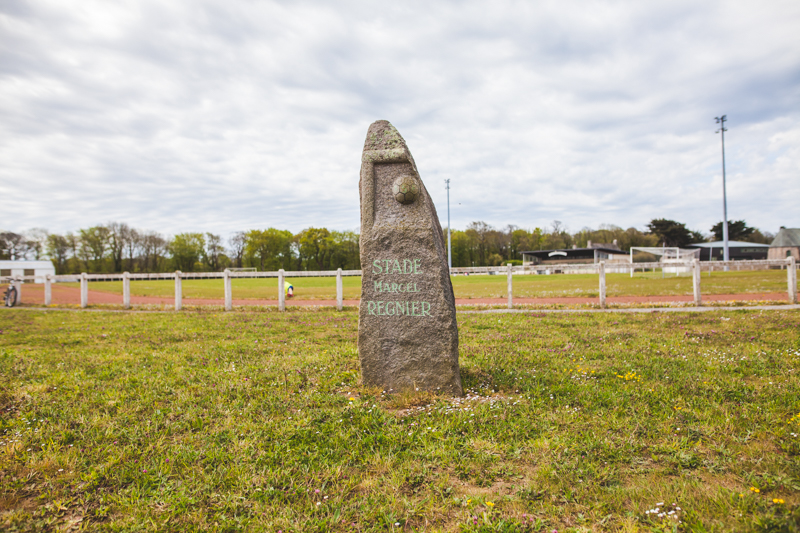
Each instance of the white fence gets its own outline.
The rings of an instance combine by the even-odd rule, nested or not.
[[[13,283],[17,290],[17,303],[21,302],[21,281],[44,280],[44,305],[50,305],[52,300],[52,282],[80,282],[81,307],[88,307],[88,281],[123,281],[123,306],[129,309],[131,305],[130,280],[148,280],[173,279],[175,284],[175,310],[182,309],[182,279],[222,279],[224,286],[224,305],[226,310],[232,310],[232,293],[231,280],[235,278],[278,278],[278,310],[285,311],[284,281],[286,277],[336,277],[336,308],[341,311],[343,304],[343,292],[342,277],[347,276],[361,276],[362,270],[312,271],[286,271],[282,269],[276,272],[240,272],[227,270],[223,272],[163,273],[80,274],[64,275],[32,276],[0,277],[0,283]],[[574,273],[597,274],[599,279],[599,303],[601,307],[606,307],[606,273],[626,273],[641,270],[664,268],[661,262],[621,264],[600,262],[595,264],[532,265],[497,267],[460,267],[451,269],[451,275],[477,274],[494,275],[505,273],[507,277],[507,305],[510,310],[513,306],[513,275],[531,275],[557,273]],[[784,260],[722,261],[702,262],[696,260],[682,263],[671,262],[668,266],[685,268],[692,273],[694,302],[698,306],[702,304],[701,289],[701,272],[716,270],[757,270],[773,268],[786,268],[788,301],[797,304],[797,273],[798,263],[791,257]]]

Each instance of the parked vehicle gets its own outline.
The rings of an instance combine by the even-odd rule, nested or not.
[[[3,297],[3,302],[6,307],[12,307],[16,304],[17,300],[17,290],[13,284],[9,284],[7,288]]]

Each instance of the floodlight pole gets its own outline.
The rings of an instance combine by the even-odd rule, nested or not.
[[[726,189],[726,175],[725,162],[724,139],[724,134],[727,129],[723,126],[727,120],[726,115],[722,115],[721,117],[715,117],[716,123],[721,125],[720,126],[716,133],[721,133],[722,157],[722,172],[723,194],[723,215],[724,217],[722,226],[723,234],[724,255],[723,259],[725,262],[729,261],[729,248],[728,225],[727,212]],[[726,265],[724,270],[728,271],[728,266]]]
[[[449,197],[450,183],[450,179],[445,179],[446,188],[447,192],[447,210],[448,224],[447,222],[448,230],[448,268],[452,269],[451,239],[450,216],[450,206]]]

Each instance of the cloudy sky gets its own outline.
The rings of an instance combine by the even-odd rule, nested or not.
[[[642,228],[653,217],[673,218],[705,233],[722,215],[721,155],[714,117],[727,113],[728,216],[775,233],[781,225],[800,228],[800,1],[681,1],[491,2],[165,1],[4,0],[0,5],[0,228],[17,231],[38,227],[61,232],[115,220],[171,234],[186,231],[228,232],[273,226],[298,231],[309,226],[356,230],[359,225],[358,179],[361,149],[371,121],[389,119],[406,139],[444,225],[446,221],[445,179],[451,179],[451,215],[454,228],[479,219],[496,226],[544,227],[557,218],[573,230],[605,224]]]

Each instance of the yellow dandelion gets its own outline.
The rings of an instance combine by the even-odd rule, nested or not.
[[[760,489],[759,489],[755,487],[750,487],[750,490],[755,493],[760,493]]]
[[[784,500],[779,498],[775,498],[774,500],[773,498],[773,503],[778,504],[784,504],[785,502]]]
[[[493,502],[487,501],[486,504],[488,506],[491,508],[492,506],[493,508],[495,504]]]

